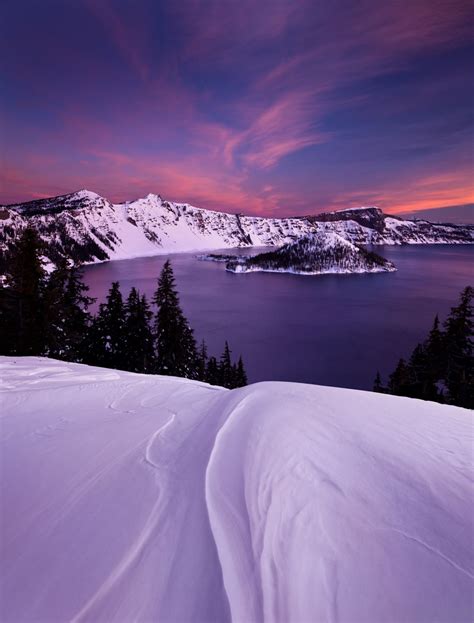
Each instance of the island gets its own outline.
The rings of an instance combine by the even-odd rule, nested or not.
[[[397,270],[393,263],[379,255],[360,246],[354,244],[333,232],[322,232],[304,236],[275,250],[248,257],[239,257],[229,260],[226,265],[226,270],[235,273],[262,272],[280,272],[307,275],[365,273],[393,272]]]

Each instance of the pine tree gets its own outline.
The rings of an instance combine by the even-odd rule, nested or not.
[[[211,356],[208,361],[207,365],[206,374],[206,382],[212,385],[220,385],[221,380],[220,378],[219,367],[216,357]]]
[[[384,393],[385,390],[383,386],[381,376],[379,371],[377,371],[373,386],[373,391],[376,392],[380,393]]]
[[[394,372],[390,375],[389,379],[388,388],[390,393],[396,395],[405,395],[405,392],[410,382],[409,375],[409,371],[406,363],[404,359],[400,359]]]
[[[428,378],[428,362],[425,349],[422,344],[418,344],[413,351],[407,366],[407,379],[406,386],[404,390],[404,395],[425,400],[429,392],[428,387],[429,383]]]
[[[126,358],[124,334],[125,316],[125,310],[119,282],[113,282],[110,289],[105,303],[101,304],[97,315],[94,319],[89,334],[89,353],[87,357],[87,362],[105,367],[117,369],[125,369],[126,365]]]
[[[241,356],[240,356],[237,364],[235,376],[235,387],[243,387],[248,384],[247,375],[244,366],[243,361]]]
[[[106,322],[107,336],[106,349],[110,358],[110,367],[121,369],[125,367],[124,331],[125,317],[125,310],[119,282],[113,282],[107,297],[106,309]]]
[[[93,317],[87,333],[84,362],[90,365],[106,367],[110,362],[107,351],[106,307],[105,303],[100,303],[98,312]]]
[[[181,318],[181,330],[182,334],[181,351],[181,362],[180,367],[183,372],[179,375],[191,379],[199,379],[198,362],[198,354],[193,330],[184,316]]]
[[[432,328],[425,343],[425,347],[428,364],[428,375],[430,382],[434,384],[445,375],[445,353],[444,336],[440,328],[439,318],[437,314],[434,319]]]
[[[86,345],[88,333],[91,321],[91,316],[88,310],[94,299],[88,295],[89,287],[82,282],[82,273],[78,267],[72,267],[69,271],[64,298],[64,308],[67,321],[65,336],[65,357],[68,361],[81,362],[85,362],[86,352]]]
[[[143,373],[151,371],[153,364],[154,355],[153,348],[153,338],[150,323],[152,315],[145,295],[141,296],[136,288],[132,288],[127,299],[125,307],[124,346],[126,354],[125,369],[130,371]]]
[[[198,355],[198,364],[197,368],[198,372],[198,379],[202,381],[207,381],[207,371],[208,357],[207,348],[206,344],[204,340],[202,340],[200,349]]]
[[[45,332],[45,354],[50,357],[60,359],[65,357],[65,335],[67,328],[68,319],[64,307],[64,301],[66,286],[68,279],[68,264],[66,259],[60,258],[57,263],[55,269],[50,275],[44,289],[44,306],[45,320],[44,324]]]
[[[156,373],[161,374],[179,376],[190,378],[197,378],[198,372],[196,344],[193,333],[181,309],[172,268],[169,260],[166,261],[159,278],[158,285],[153,301],[157,307],[157,312],[155,318],[155,331]]]
[[[231,366],[231,379],[229,385],[227,386],[230,390],[231,389],[237,388],[237,364],[233,363]]]
[[[234,371],[232,366],[231,357],[231,352],[227,341],[226,341],[223,353],[222,353],[219,365],[219,370],[220,384],[224,387],[228,388],[232,388],[234,384]]]
[[[67,260],[61,259],[57,262],[56,268],[50,276],[46,285],[44,298],[46,354],[51,357],[78,362],[83,362],[85,355],[85,345],[90,322],[90,316],[88,308],[94,300],[87,295],[88,288],[82,281],[81,275],[77,267],[69,268]]]
[[[473,307],[472,302],[474,291],[473,287],[466,287],[461,294],[459,305],[452,308],[450,314],[445,323],[445,333],[446,367],[445,380],[449,395],[449,402],[463,407],[474,408],[474,375],[473,340]]]
[[[415,348],[407,365],[404,360],[400,360],[390,379],[387,389],[388,393],[448,403],[474,409],[474,368],[473,345],[473,304],[474,288],[466,287],[462,292],[458,306],[452,308],[449,316],[444,324],[444,332],[440,330],[439,317],[435,317],[432,328],[425,342]]]
[[[2,287],[2,293],[0,297],[2,308],[0,314],[4,328],[5,344],[2,348],[3,354],[30,355],[44,355],[45,345],[43,298],[45,285],[45,272],[42,265],[41,256],[41,243],[37,231],[29,227],[23,230],[17,243],[10,254],[6,277],[6,287]]]
[[[0,355],[7,355],[14,354],[16,342],[15,339],[15,316],[14,312],[15,308],[15,299],[11,287],[6,287],[0,280],[0,331],[1,335],[0,344]]]

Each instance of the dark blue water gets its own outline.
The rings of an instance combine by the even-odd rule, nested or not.
[[[462,288],[473,283],[474,246],[431,245],[377,248],[378,252],[394,262],[399,272],[372,275],[306,276],[264,273],[234,274],[226,272],[223,264],[198,261],[193,253],[118,261],[87,267],[84,276],[92,295],[103,301],[112,280],[119,280],[125,295],[133,284],[150,297],[156,286],[156,279],[167,256],[172,261],[184,311],[194,329],[197,340],[205,338],[211,353],[219,355],[227,338],[235,355],[243,354],[250,381],[271,380],[286,380],[365,389],[371,387],[377,368],[384,376],[392,371],[398,359],[409,354],[418,341],[424,338],[437,312],[443,320]]]

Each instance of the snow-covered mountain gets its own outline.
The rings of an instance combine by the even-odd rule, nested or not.
[[[472,583],[474,575],[472,481],[473,413],[456,407],[367,392],[280,382],[262,383],[231,391],[184,379],[133,374],[44,359],[4,357],[0,359],[0,444],[1,528],[0,620],[12,622],[116,621],[294,623],[319,621],[366,622],[464,622],[473,620]]]
[[[238,273],[255,272],[281,272],[312,275],[332,273],[336,274],[392,272],[396,270],[394,264],[374,252],[367,251],[357,246],[334,232],[326,231],[306,235],[299,238],[295,241],[284,245],[276,250],[248,257],[229,260],[226,266],[227,271]]]
[[[53,263],[61,254],[82,262],[93,262],[173,252],[252,246],[284,245],[303,235],[320,231],[331,231],[356,244],[474,243],[474,225],[437,225],[422,221],[409,221],[385,215],[377,208],[363,208],[307,217],[278,219],[230,214],[198,208],[185,204],[166,201],[157,195],[151,194],[144,198],[116,205],[91,191],[83,190],[71,194],[14,205],[0,206],[0,252],[4,255],[21,229],[30,224],[37,228],[45,242],[45,255]]]
[[[316,222],[320,230],[333,231],[338,234],[356,244],[389,245],[412,244],[451,244],[474,243],[474,225],[436,224],[421,219],[409,220],[386,214],[376,207],[360,207],[306,217],[311,222]]]

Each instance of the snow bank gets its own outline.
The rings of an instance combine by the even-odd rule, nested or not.
[[[233,616],[236,621],[417,621],[472,621],[472,513],[469,483],[472,466],[472,420],[468,412],[429,403],[348,390],[279,383],[256,385],[234,399],[230,416],[218,434],[207,472],[208,506]]]
[[[284,383],[263,383],[231,391],[181,379],[138,375],[36,358],[13,359],[0,357],[1,391],[1,555],[0,617],[1,621],[275,621],[290,622],[326,621],[371,622],[466,621],[473,620],[472,413],[458,408],[357,391]]]

